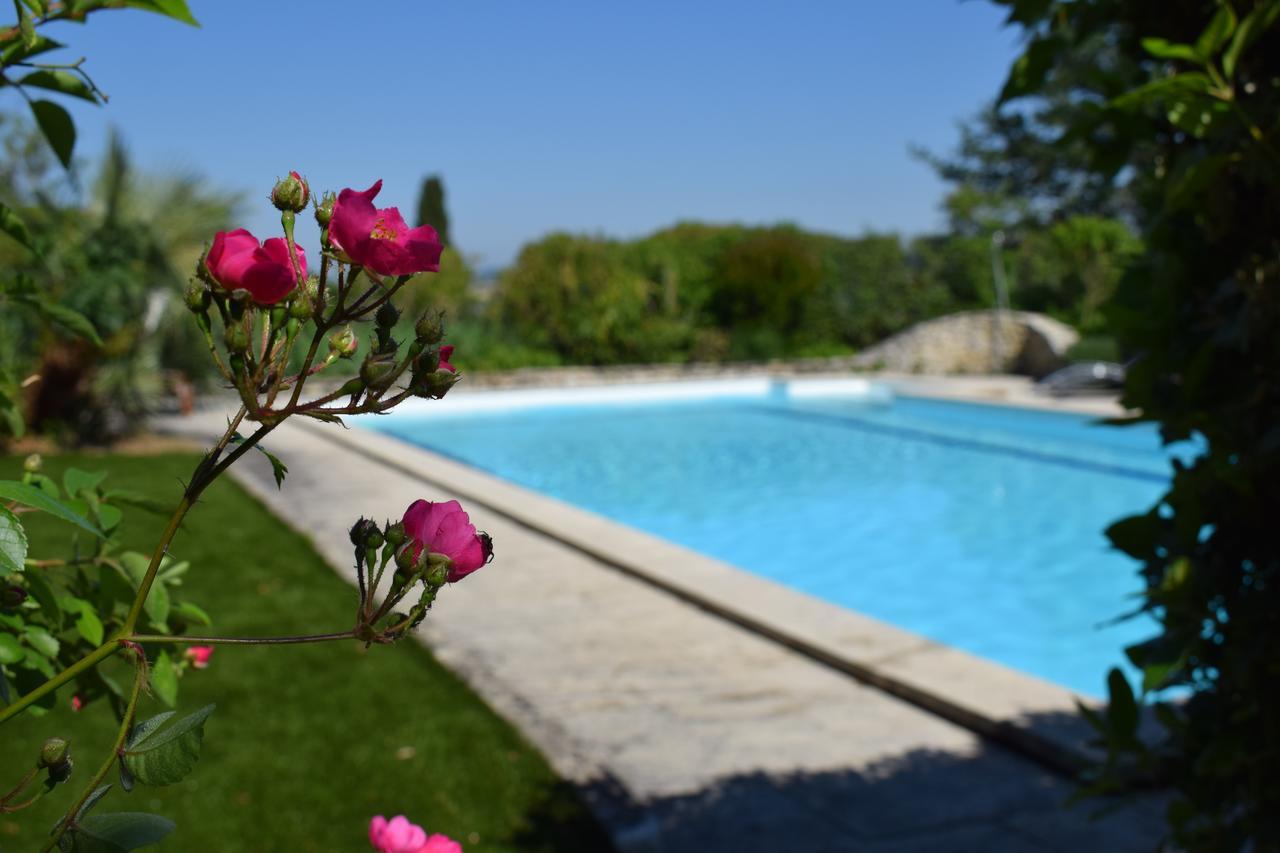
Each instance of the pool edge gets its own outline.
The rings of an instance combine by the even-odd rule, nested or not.
[[[299,423],[300,428],[349,451],[450,492],[586,554],[603,563],[821,663],[1016,750],[1061,773],[1073,775],[1099,757],[1088,744],[1093,733],[1076,711],[1077,702],[1095,703],[1067,689],[822,600],[660,538],[517,485],[459,461],[431,452],[387,434],[359,427],[340,433],[317,424]]]

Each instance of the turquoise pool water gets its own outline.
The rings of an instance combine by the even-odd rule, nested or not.
[[[828,600],[1090,695],[1103,695],[1106,670],[1123,660],[1122,647],[1150,635],[1152,625],[1141,620],[1103,624],[1133,607],[1139,584],[1132,560],[1109,549],[1102,531],[1112,520],[1147,508],[1163,493],[1170,475],[1169,457],[1152,428],[1105,428],[1082,416],[900,397],[887,404],[839,396],[791,398],[778,393],[700,400],[598,405],[570,404],[450,412],[448,400],[425,414],[404,413],[363,424]]]

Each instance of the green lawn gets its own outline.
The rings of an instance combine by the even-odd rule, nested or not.
[[[403,813],[424,826],[461,840],[467,850],[603,850],[609,845],[568,785],[558,779],[542,757],[415,641],[394,646],[365,649],[354,642],[280,647],[219,647],[208,670],[188,672],[181,683],[180,712],[217,701],[197,770],[182,783],[168,788],[137,787],[129,796],[114,789],[98,810],[151,810],[177,820],[178,829],[158,851],[356,851],[365,849],[369,816]],[[215,633],[226,635],[291,634],[340,629],[351,624],[355,593],[331,571],[305,540],[289,531],[235,484],[224,479],[209,490],[174,543],[174,555],[193,562],[184,593],[212,614]],[[4,726],[0,738],[0,783],[7,787],[29,766],[45,736],[68,736],[78,762],[72,782],[31,810],[0,817],[0,850],[32,850],[103,757],[115,729],[111,713],[101,701],[74,715],[65,688],[54,712],[38,719],[27,715]],[[82,457],[69,455],[46,460],[46,472],[57,478],[66,466],[110,470],[110,484],[175,498],[196,460],[188,455]],[[53,556],[65,550],[66,526],[27,514],[33,557]],[[127,544],[142,550],[155,541],[164,520],[133,510]],[[22,460],[0,456],[0,478],[18,477]],[[155,699],[143,698],[142,717],[163,710]]]

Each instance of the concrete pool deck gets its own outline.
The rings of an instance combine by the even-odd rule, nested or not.
[[[335,569],[350,577],[348,528],[356,516],[397,517],[413,499],[460,497],[477,524],[495,537],[498,561],[445,592],[423,629],[423,640],[498,711],[517,725],[580,790],[622,850],[1074,850],[1088,845],[1108,850],[1150,849],[1161,830],[1156,803],[1127,808],[1093,824],[1087,814],[1099,804],[1063,809],[1072,785],[1040,762],[1071,766],[1083,745],[1069,692],[798,593],[710,559],[376,433],[291,421],[267,442],[293,472],[279,492],[263,459],[236,467],[236,478],[286,521],[310,536]],[[221,412],[161,420],[158,428],[204,439],[226,424]],[[1041,759],[1034,763],[1005,744]]]

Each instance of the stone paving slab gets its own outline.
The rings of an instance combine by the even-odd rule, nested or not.
[[[492,565],[444,591],[420,635],[436,654],[543,751],[559,773],[576,785],[622,851],[1075,850],[1088,846],[1107,851],[1151,850],[1160,830],[1155,804],[1144,804],[1091,823],[1084,810],[1061,807],[1071,788],[1061,777],[967,730],[884,693],[611,567],[593,556],[480,505],[467,504],[475,522],[494,536],[498,557]],[[277,491],[265,460],[252,453],[233,470],[238,480],[289,524],[308,535],[336,570],[351,578],[348,528],[356,516],[398,517],[414,499],[442,500],[453,497],[438,484],[360,456],[310,428],[288,423],[271,435],[268,447],[290,466],[286,488]],[[222,412],[160,421],[164,430],[206,439],[226,424]]]

